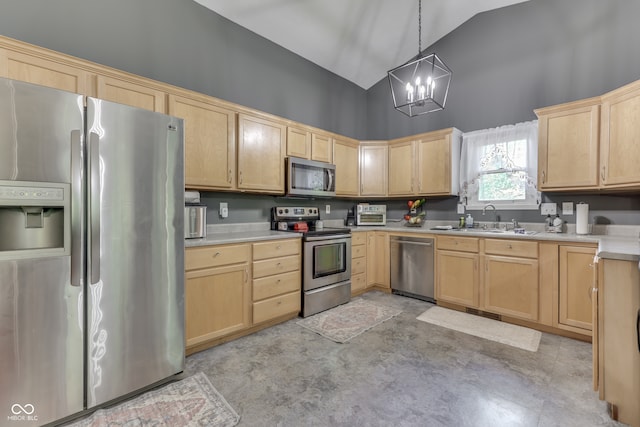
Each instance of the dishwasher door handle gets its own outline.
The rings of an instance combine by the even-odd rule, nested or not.
[[[392,241],[392,243],[406,245],[428,246],[433,246],[433,243],[426,243],[407,241]]]

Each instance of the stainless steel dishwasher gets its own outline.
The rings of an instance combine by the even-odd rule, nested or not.
[[[397,236],[391,236],[390,241],[390,280],[393,293],[399,294],[434,302],[434,238],[428,238]]]

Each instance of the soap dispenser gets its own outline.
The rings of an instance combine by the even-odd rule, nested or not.
[[[473,228],[474,224],[474,220],[470,213],[469,215],[468,213],[465,223],[465,224],[467,228]]]

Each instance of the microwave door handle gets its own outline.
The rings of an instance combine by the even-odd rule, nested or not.
[[[325,170],[327,173],[329,181],[326,190],[330,191],[332,187],[333,183],[333,171],[329,169],[325,169]]]

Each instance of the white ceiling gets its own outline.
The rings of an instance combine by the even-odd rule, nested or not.
[[[418,0],[193,0],[207,8],[365,89],[369,88],[387,75],[387,71],[409,60],[418,54]],[[426,48],[478,13],[522,2],[527,0],[424,0],[422,4],[422,50]]]

